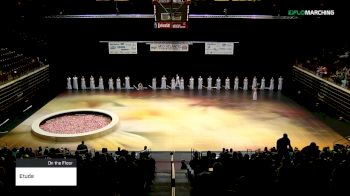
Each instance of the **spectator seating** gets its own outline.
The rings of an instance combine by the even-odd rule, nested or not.
[[[350,59],[349,55],[350,51],[348,47],[344,46],[345,47],[333,49],[329,48],[314,52],[313,54],[309,56],[300,57],[295,61],[296,66],[301,67],[316,74],[316,75],[333,82],[345,88],[349,88],[350,86],[349,82],[350,78]]]
[[[26,56],[13,50],[11,50],[7,48],[0,48],[0,84],[7,82],[20,76],[34,70],[42,65],[38,60],[39,59],[28,57]]]
[[[332,195],[346,192],[346,183],[350,170],[350,146],[341,145],[333,150],[325,147],[322,151],[313,141],[310,145],[305,147],[301,150],[295,149],[288,157],[279,155],[275,149],[268,150],[266,147],[264,151],[259,150],[250,155],[239,152],[228,151],[227,148],[223,150],[216,159],[216,153],[209,151],[204,156],[200,156],[200,152],[194,152],[193,157],[187,166],[189,179],[193,188],[192,195],[250,195],[254,194],[269,195],[288,195],[309,194],[313,195],[322,194],[328,194]]]
[[[130,153],[126,150],[119,150],[115,152],[110,152],[105,148],[101,151],[95,151],[91,150],[86,153],[80,153],[77,151],[72,151],[67,148],[41,148],[34,149],[27,147],[23,147],[10,149],[6,147],[0,147],[0,193],[12,195],[18,195],[24,193],[34,193],[30,187],[19,188],[14,186],[15,166],[15,162],[16,158],[34,158],[39,159],[62,158],[73,158],[77,159],[78,187],[73,187],[67,191],[64,187],[53,190],[45,187],[38,188],[35,193],[40,195],[51,194],[57,195],[61,194],[72,194],[68,191],[73,191],[76,195],[87,194],[91,194],[91,187],[97,187],[93,192],[99,192],[99,195],[146,195],[147,191],[153,180],[155,172],[155,161],[150,155],[137,157],[135,152]]]

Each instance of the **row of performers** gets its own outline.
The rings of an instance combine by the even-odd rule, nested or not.
[[[157,87],[157,82],[156,78],[152,78],[152,85],[148,85],[148,87],[154,90],[158,89],[172,89],[172,90],[176,89],[185,90],[185,82],[183,77],[180,78],[177,74],[176,77],[171,79],[171,83],[169,87],[166,82],[167,79],[164,75],[161,79],[161,84],[160,88]],[[230,78],[228,77],[225,79],[224,86],[221,85],[221,80],[218,76],[215,86],[212,85],[212,79],[210,75],[207,79],[207,86],[203,86],[203,78],[199,75],[197,89],[200,90],[204,88],[208,90],[215,89],[219,90],[223,88],[227,90],[231,89],[230,84]],[[116,84],[114,87],[114,82],[113,78],[109,78],[108,83],[108,89],[111,90],[118,89],[116,90],[126,89],[130,89],[143,90],[148,88],[144,86],[140,83],[136,86],[130,86],[130,77],[126,75],[125,82],[122,86],[122,82],[119,76],[116,80]],[[90,77],[90,85],[88,89],[86,83],[84,76],[82,76],[80,83],[80,89],[84,90],[89,89],[93,90],[96,89],[104,90],[104,81],[101,75],[98,81],[98,86],[95,85],[95,81],[93,76]],[[263,90],[267,89],[270,90],[274,90],[275,84],[273,76],[270,80],[269,86],[266,86],[265,78],[263,76],[259,84],[258,80],[255,76],[252,81],[251,89],[258,89]],[[79,90],[78,79],[75,75],[73,78],[67,77],[67,89],[72,89]],[[243,81],[243,87],[239,87],[239,78],[236,76],[234,80],[234,90],[237,90],[241,88],[244,90],[248,90],[248,79],[246,76]],[[191,90],[195,89],[194,79],[192,76],[189,80],[188,88]],[[283,78],[280,76],[278,79],[278,84],[277,89],[282,91]]]

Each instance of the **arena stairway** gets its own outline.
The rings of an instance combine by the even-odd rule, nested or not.
[[[171,169],[170,152],[152,152],[152,156],[156,162],[156,173],[154,181],[150,191],[149,195],[154,196],[172,196],[171,185]],[[191,187],[186,175],[187,170],[181,170],[181,161],[183,160],[190,161],[190,152],[183,152],[174,154],[175,172],[175,195],[182,196],[190,196]]]

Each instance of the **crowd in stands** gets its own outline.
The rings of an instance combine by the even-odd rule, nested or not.
[[[312,57],[303,57],[297,60],[296,63],[297,66],[304,68],[312,72],[318,76],[333,82],[345,88],[350,88],[350,60],[349,56],[350,52],[350,48],[347,46],[339,49],[325,49],[321,51],[316,52]]]
[[[0,48],[0,84],[2,84],[12,80],[21,76],[29,72],[34,70],[39,67],[43,65],[42,62],[40,62],[38,58],[32,58],[24,55],[13,50],[11,50],[7,48]]]
[[[347,192],[348,182],[350,174],[350,146],[336,145],[332,151],[326,147],[320,150],[316,143],[312,142],[310,145],[300,149],[290,149],[286,152],[275,147],[270,149],[259,150],[251,154],[243,154],[240,152],[236,152],[231,149],[223,149],[221,153],[217,154],[210,151],[206,152],[204,156],[197,151],[193,153],[193,158],[187,166],[189,177],[191,183],[193,196],[202,195],[262,195],[333,195]]]
[[[141,196],[146,195],[154,177],[155,169],[155,161],[151,156],[150,152],[146,149],[138,153],[132,152],[119,148],[114,152],[108,151],[106,147],[99,151],[89,150],[83,141],[77,148],[77,150],[73,151],[67,148],[59,148],[39,147],[36,149],[22,147],[10,149],[6,147],[0,148],[0,195],[18,195],[22,193],[40,195],[58,195],[62,194],[67,195],[73,194],[78,195],[84,194],[91,195],[91,193],[99,193],[99,195]],[[15,171],[16,159],[51,159],[53,158],[73,158],[77,160],[77,182],[78,186],[69,188],[61,187],[40,187],[34,190],[29,187],[15,187]]]

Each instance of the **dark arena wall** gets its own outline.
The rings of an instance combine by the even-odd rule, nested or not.
[[[154,18],[118,18],[112,15],[97,17],[68,17],[58,16],[44,19],[44,23],[48,32],[48,42],[50,54],[49,59],[54,76],[64,85],[64,78],[70,75],[83,75],[98,74],[107,77],[121,77],[128,75],[140,82],[156,77],[161,77],[164,73],[169,77],[177,73],[187,77],[191,75],[234,77],[234,75],[265,76],[288,75],[291,71],[291,65],[297,53],[301,53],[309,48],[318,48],[330,44],[341,42],[341,38],[345,32],[337,31],[338,36],[332,36],[334,29],[339,28],[334,24],[332,19],[311,17],[307,20],[278,18],[272,19],[207,18],[190,18],[188,30],[160,30],[153,27]],[[235,46],[234,55],[204,55],[204,43],[191,45],[188,52],[149,52],[149,45],[138,43],[138,55],[108,55],[108,43],[101,43],[101,41],[221,41],[238,42]]]
[[[189,30],[165,30],[153,29],[154,18],[48,18],[45,22],[49,30],[50,62],[52,70],[59,76],[62,82],[67,75],[82,75],[99,74],[109,77],[123,76],[128,75],[141,81],[149,80],[153,77],[160,77],[164,74],[170,76],[178,73],[185,77],[211,74],[212,76],[235,77],[231,74],[243,73],[248,74],[266,74],[270,75],[284,73],[290,69],[288,65],[289,55],[288,46],[296,40],[292,39],[285,39],[291,36],[286,35],[289,26],[298,25],[298,21],[292,20],[263,20],[241,19],[215,19],[211,18],[195,19],[190,19]],[[190,45],[189,52],[149,52],[149,45],[138,43],[138,55],[108,55],[108,43],[102,43],[99,41],[221,41],[238,42],[235,46],[234,55],[204,55],[204,43]]]

